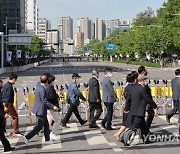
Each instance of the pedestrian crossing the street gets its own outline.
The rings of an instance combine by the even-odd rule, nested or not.
[[[41,133],[34,139],[28,143],[28,149],[30,150],[32,146],[33,148],[37,146],[38,147],[43,151],[63,150],[63,148],[66,148],[65,144],[67,144],[66,140],[74,138],[78,138],[80,134],[83,141],[82,145],[78,145],[81,149],[85,143],[86,144],[92,148],[94,146],[101,146],[108,147],[116,153],[117,152],[121,152],[125,149],[121,148],[123,147],[122,143],[116,141],[112,134],[109,138],[108,134],[105,129],[101,127],[100,121],[96,122],[100,128],[101,129],[93,129],[89,130],[88,125],[83,126],[79,126],[79,124],[75,123],[69,123],[70,128],[60,128],[60,133],[58,136],[58,140],[54,142],[51,144],[45,145],[44,140],[43,133]],[[178,135],[179,128],[178,125],[177,121],[178,119],[174,117],[170,120],[172,124],[168,124],[167,125],[165,116],[160,116],[155,119],[161,120],[161,123],[163,123],[163,125],[155,124],[157,125],[157,129],[161,132],[163,130],[173,135]],[[18,152],[18,149],[22,149],[27,147],[26,146],[23,141],[22,137],[16,138],[10,136],[8,137],[7,137],[10,142],[12,146],[16,146],[16,151],[14,152]],[[31,130],[33,129],[33,126],[28,126],[24,134],[26,134]],[[0,153],[3,153],[3,148],[1,144],[0,147]],[[114,134],[117,130],[110,133]],[[74,140],[69,141],[70,142]],[[118,128],[121,126],[117,127]]]

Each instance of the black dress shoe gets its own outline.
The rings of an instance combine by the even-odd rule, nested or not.
[[[71,128],[65,124],[61,124],[62,127],[67,128]]]
[[[167,123],[170,123],[170,119],[168,115],[166,115],[166,119]]]
[[[89,127],[90,128],[96,128],[94,125],[90,124]]]
[[[4,149],[4,152],[14,151],[15,149],[15,147],[10,147],[6,149]]]
[[[100,129],[100,128],[95,122],[94,126],[98,129]]]
[[[107,127],[106,130],[116,130],[116,129],[111,127]]]
[[[80,124],[83,125],[87,123],[87,120],[85,120]]]
[[[100,127],[96,124],[91,124],[90,123],[89,128],[95,128],[99,129]]]
[[[101,122],[101,126],[104,128],[106,128],[105,123]]]

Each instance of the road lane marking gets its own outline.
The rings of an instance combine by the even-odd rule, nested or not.
[[[116,146],[117,144],[113,142],[108,143],[109,146]]]
[[[71,124],[67,124],[71,127],[69,128],[65,128],[63,129],[63,133],[71,132],[78,131],[79,130],[76,123],[69,123]]]
[[[173,125],[170,125],[166,126],[159,126],[159,128],[160,128],[167,131],[175,136],[179,136],[179,128],[177,126]]]
[[[88,143],[90,145],[95,145],[104,144],[108,144],[108,142],[104,136],[102,135],[101,131],[87,131],[89,132],[84,132],[85,135]]]
[[[175,125],[171,124],[166,125],[168,126],[159,126],[159,128],[160,128],[167,131],[175,136],[179,136],[179,127]],[[171,123],[177,123],[178,119],[173,117],[171,119]],[[159,116],[159,118],[165,121],[166,121],[166,116]]]
[[[114,148],[112,149],[116,152],[122,152],[124,151],[120,148]]]
[[[171,117],[170,122],[173,123],[178,123],[178,119],[174,117]],[[159,118],[166,121],[166,116],[162,115],[164,116],[158,116]]]
[[[57,136],[58,140],[52,143],[55,143],[53,144],[46,145],[45,143],[45,139],[43,135],[42,139],[42,146],[41,150],[47,150],[54,149],[58,149],[62,148],[62,145],[60,139],[60,135]]]

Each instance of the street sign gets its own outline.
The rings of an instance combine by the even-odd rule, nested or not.
[[[21,58],[21,50],[17,50],[16,54],[16,58],[19,59]]]
[[[8,35],[9,39],[9,44],[12,45],[30,45],[31,43],[31,35],[27,34],[10,34]]]
[[[138,59],[139,57],[138,53],[135,53],[135,58]]]
[[[6,58],[9,63],[12,59],[12,51],[9,51],[5,54],[7,54],[6,57]]]
[[[25,59],[29,59],[29,51],[26,51],[25,57],[27,58]]]
[[[115,44],[107,44],[106,47],[107,50],[115,50],[116,48]]]

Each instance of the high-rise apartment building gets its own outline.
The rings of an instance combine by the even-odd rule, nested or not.
[[[63,17],[59,18],[58,24],[58,28],[60,37],[60,40],[63,40],[68,38],[73,39],[73,19],[72,19],[69,17]]]
[[[48,20],[45,18],[39,18],[38,21],[38,27],[37,25],[38,29],[37,27],[38,31],[37,29],[37,35],[38,35],[40,39],[42,39],[44,43],[47,43],[47,30],[51,30],[51,25],[50,20]]]
[[[84,42],[85,38],[84,37],[84,33],[80,32],[78,32],[77,35],[77,44],[78,44],[77,48],[79,49],[84,47]]]
[[[97,39],[101,41],[103,41],[106,36],[106,28],[105,21],[99,18],[98,17],[95,21],[95,39]]]
[[[36,0],[27,0],[27,28],[28,32],[34,35],[35,33],[37,36],[38,19],[39,13],[39,9],[38,9]]]
[[[57,29],[53,29],[51,30],[47,30],[47,45],[50,45],[53,50],[57,53],[59,53],[59,31]]]
[[[106,27],[106,37],[109,37],[112,33],[115,29],[116,30],[121,29],[121,30],[130,28],[130,21],[118,19],[114,19],[116,20],[107,20],[105,21]]]
[[[5,33],[9,33],[10,30],[18,31],[20,34],[20,32],[24,32],[26,30],[27,18],[27,0],[0,0],[0,31],[4,32]]]
[[[69,17],[61,17],[60,19],[59,17],[58,23],[59,39],[59,45],[60,49],[62,52],[66,50],[64,50],[65,41],[66,43],[68,39],[69,40],[73,39],[73,19]]]
[[[91,26],[92,23],[90,19],[86,17],[87,18],[79,18],[78,21],[78,32],[80,32],[84,33],[84,38],[85,40],[90,39],[88,40],[92,39],[92,34],[91,36],[92,32],[92,24]]]

